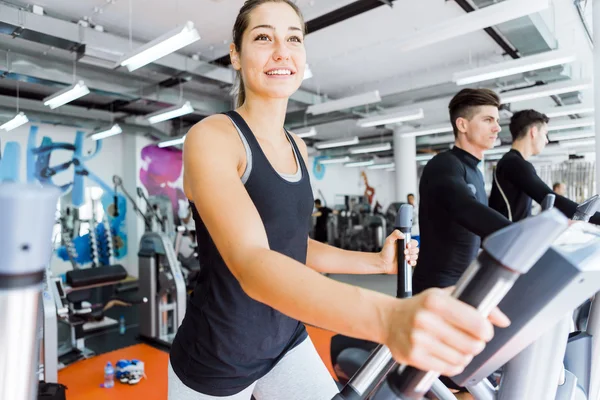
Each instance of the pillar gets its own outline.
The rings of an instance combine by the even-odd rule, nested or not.
[[[395,168],[395,175],[396,201],[405,202],[408,194],[412,192],[419,201],[417,182],[416,147],[416,137],[407,137],[401,136],[400,127],[394,127],[393,144]]]
[[[594,100],[595,110],[594,114],[596,131],[596,139],[595,143],[596,157],[595,165],[596,169],[595,179],[596,183],[596,192],[600,191],[600,159],[598,156],[600,153],[600,89],[598,89],[600,82],[600,0],[593,0],[592,6],[593,14],[593,41],[594,45],[593,54],[594,64],[593,69],[594,73],[593,82]]]

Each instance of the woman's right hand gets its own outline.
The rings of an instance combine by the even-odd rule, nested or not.
[[[495,309],[486,320],[475,308],[450,296],[453,288],[440,289],[432,288],[408,299],[394,300],[387,315],[387,337],[384,344],[391,350],[393,356],[398,363],[405,364],[427,371],[434,371],[446,376],[454,376],[462,372],[475,355],[479,354],[493,337],[493,326],[506,327],[510,325],[510,321],[499,309]]]

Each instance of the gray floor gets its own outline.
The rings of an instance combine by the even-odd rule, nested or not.
[[[338,281],[350,284],[372,290],[394,296],[396,295],[397,281],[397,275],[359,275],[337,274],[330,274],[329,277]]]

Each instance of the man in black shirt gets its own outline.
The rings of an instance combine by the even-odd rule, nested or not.
[[[527,161],[530,157],[541,153],[548,142],[547,134],[548,130],[547,125],[549,118],[545,115],[534,110],[517,111],[512,117],[510,124],[510,131],[513,138],[513,144],[511,150],[505,154],[496,166],[493,185],[489,201],[489,205],[512,221],[516,222],[531,216],[532,199],[541,204],[546,195],[553,192],[538,176],[535,169],[531,163]],[[555,197],[554,207],[558,209],[569,218],[573,217],[578,204],[554,192]],[[591,219],[591,223],[600,224],[600,214],[596,213]]]
[[[436,155],[425,167],[419,184],[420,202],[419,208],[420,246],[420,260],[413,273],[413,293],[417,294],[431,287],[448,287],[456,284],[461,276],[477,255],[480,248],[482,238],[510,224],[510,221],[488,206],[483,177],[478,167],[485,151],[493,147],[500,131],[499,114],[500,99],[496,93],[487,89],[462,89],[449,103],[449,113],[455,137],[454,147],[450,150]],[[441,377],[442,382],[451,389],[464,391],[447,378]],[[462,393],[456,398],[465,399],[472,399],[468,393]]]
[[[454,285],[476,256],[480,247],[482,238],[510,224],[501,214],[488,207],[483,177],[478,167],[485,151],[493,147],[501,128],[498,122],[500,101],[496,93],[487,89],[462,89],[450,102],[449,111],[455,137],[454,147],[450,150],[437,155],[425,166],[420,182],[420,205],[419,209],[420,223],[420,261],[413,274],[413,292],[417,294],[431,287],[445,287]]]
[[[328,220],[329,216],[332,211],[329,207],[323,206],[320,199],[316,199],[314,202],[316,210],[312,215],[316,217],[315,230],[315,240],[323,243],[327,243],[328,239]]]

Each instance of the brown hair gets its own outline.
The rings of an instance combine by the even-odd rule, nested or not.
[[[240,54],[242,46],[242,38],[244,33],[248,27],[251,12],[257,7],[263,4],[272,2],[275,3],[284,3],[290,6],[296,12],[302,23],[303,34],[306,30],[302,13],[296,4],[289,0],[246,0],[239,12],[233,27],[233,41],[236,51]],[[245,102],[245,91],[243,79],[240,71],[236,71],[236,81],[233,88],[233,93],[237,95],[236,105],[239,107]]]
[[[453,128],[454,136],[457,137],[458,131],[456,124],[456,118],[464,118],[469,120],[473,117],[477,107],[480,106],[494,106],[499,108],[501,104],[501,101],[499,97],[493,90],[487,89],[473,89],[467,88],[462,90],[453,97],[449,104],[449,110],[451,123]]]
[[[526,109],[514,113],[509,124],[511,134],[514,142],[515,141],[525,137],[531,126],[535,126],[539,129],[543,124],[547,124],[549,121],[549,117],[542,113],[531,109]]]

